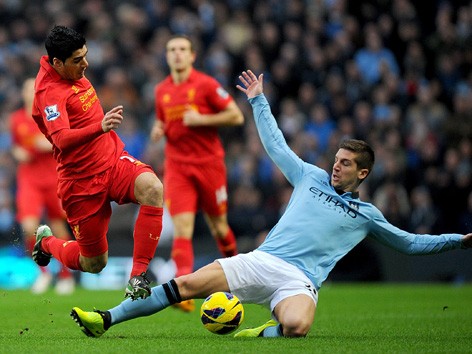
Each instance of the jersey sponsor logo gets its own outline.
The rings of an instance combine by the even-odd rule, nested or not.
[[[218,87],[216,91],[219,96],[223,99],[227,99],[229,97],[229,93],[223,88],[222,87]]]
[[[89,101],[84,103],[82,106],[82,110],[85,112],[86,111],[90,108],[91,108],[94,103],[98,101],[98,97],[95,93],[95,95],[91,97]]]
[[[79,96],[79,99],[81,103],[83,103],[87,101],[87,100],[94,95],[95,91],[93,87],[90,87],[83,95]]]
[[[60,113],[57,109],[57,104],[49,106],[47,106],[44,110],[44,111],[46,114],[46,120],[49,121],[53,121],[57,119],[60,115]]]
[[[336,210],[354,219],[357,218],[358,212],[358,206],[354,209],[352,205],[348,206],[341,201],[337,198],[322,191],[316,187],[310,187],[309,190],[318,201],[332,209]]]
[[[82,104],[82,109],[84,112],[91,108],[92,107],[94,103],[98,101],[98,97],[93,87],[90,87],[85,93],[79,96],[79,99]]]
[[[353,202],[354,201],[349,201],[349,206],[354,209],[357,210],[359,210],[359,203]]]
[[[168,107],[164,108],[165,113],[164,111],[165,121],[168,122],[178,120],[182,120],[183,118],[184,112],[188,109],[187,105],[175,105],[177,106]]]

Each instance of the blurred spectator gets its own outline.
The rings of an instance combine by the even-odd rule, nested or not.
[[[471,86],[463,82],[457,86],[453,98],[453,112],[444,123],[443,128],[443,133],[449,141],[459,141],[463,138],[472,139],[472,86]]]
[[[420,185],[414,188],[411,192],[410,201],[412,209],[410,214],[409,221],[408,230],[414,233],[424,233],[431,234],[435,233],[435,228],[438,222],[439,214],[437,209],[434,205],[430,192],[428,188]]]
[[[286,137],[288,142],[292,141],[296,134],[302,130],[305,124],[306,118],[304,114],[300,111],[297,103],[294,99],[290,98],[284,98],[280,104],[281,108],[278,118],[280,128],[283,132]]]
[[[467,205],[466,209],[462,211],[459,217],[459,225],[458,232],[463,233],[465,233],[472,228],[472,192],[470,192],[467,197]]]
[[[373,89],[372,95],[372,99],[373,103],[372,112],[374,123],[377,128],[382,129],[388,127],[396,126],[399,124],[400,114],[400,109],[396,104],[392,102],[388,88],[386,85],[381,84],[377,86]]]
[[[358,50],[355,55],[355,60],[364,81],[370,85],[378,83],[385,71],[390,71],[395,74],[399,74],[399,68],[396,60],[391,50],[385,47],[382,42],[382,39],[374,26],[370,24],[365,31],[365,46]]]
[[[325,152],[328,146],[328,143],[332,134],[336,127],[334,121],[330,118],[329,113],[327,109],[323,104],[315,103],[311,108],[309,113],[308,120],[305,126],[305,131],[312,135],[316,138],[318,151],[321,153]]]
[[[423,140],[425,135],[433,134],[436,136],[440,136],[442,127],[449,116],[449,112],[445,104],[437,100],[432,84],[428,82],[424,82],[419,85],[416,94],[416,99],[408,107],[405,113],[405,121],[404,126],[405,132],[414,132],[423,131]]]
[[[400,184],[392,181],[388,181],[381,185],[375,192],[373,196],[373,202],[379,209],[390,223],[393,223],[400,228],[404,229],[408,229],[408,224],[410,212],[410,206],[406,189]]]
[[[125,150],[131,155],[140,160],[143,158],[148,142],[148,135],[139,125],[139,123],[135,115],[131,112],[127,112],[117,132],[120,137],[125,144]]]
[[[263,208],[263,201],[261,191],[250,185],[239,185],[234,191],[234,196],[231,202],[228,216],[228,220],[232,228],[239,238],[242,237],[253,239],[255,235],[265,230],[269,230],[278,220],[278,214],[268,208]]]
[[[127,75],[127,71],[122,67],[115,66],[107,69],[103,83],[98,91],[101,103],[103,107],[104,111],[108,111],[119,104],[123,105],[125,116],[128,111],[137,112],[140,106],[140,102],[137,90],[133,86],[131,81]]]
[[[6,173],[0,172],[0,238],[8,240],[10,239],[10,234],[14,225],[15,216],[14,213],[14,199],[10,189],[12,182]]]
[[[370,103],[364,100],[360,100],[355,103],[353,110],[353,119],[355,123],[355,128],[356,130],[355,135],[357,139],[367,140],[369,134],[373,126],[374,119],[372,111],[372,107]]]

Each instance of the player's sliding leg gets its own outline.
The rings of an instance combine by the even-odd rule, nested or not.
[[[273,320],[269,320],[269,321],[260,326],[255,328],[242,330],[235,334],[234,337],[282,337],[283,335],[281,325],[277,322]]]
[[[181,301],[180,294],[177,285],[173,279],[168,282],[152,288],[151,294],[148,298],[135,301],[128,299],[124,300],[117,306],[107,311],[101,311],[97,310],[88,312],[84,311],[77,307],[74,307],[71,312],[71,316],[81,328],[84,333],[88,336],[99,337],[112,326],[121,322],[140,317],[151,315],[164,309],[171,305]]]

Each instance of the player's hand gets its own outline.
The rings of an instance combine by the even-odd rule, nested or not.
[[[150,137],[151,141],[156,142],[158,142],[164,135],[164,130],[163,125],[158,122],[156,122],[153,126],[151,130]]]
[[[472,233],[471,233],[464,235],[462,239],[462,248],[472,248]]]
[[[120,105],[113,108],[105,114],[101,124],[102,128],[105,133],[118,128],[121,123],[123,119],[123,106]]]
[[[239,85],[236,85],[237,90],[238,89],[247,95],[248,99],[255,97],[263,92],[263,74],[260,74],[258,78],[251,70],[246,70],[248,71],[243,71],[239,78],[243,86]]]
[[[22,163],[26,163],[31,161],[32,159],[32,154],[26,149],[18,145],[13,145],[12,149],[11,151],[13,156],[18,162]]]
[[[189,106],[187,110],[184,112],[183,117],[183,125],[189,127],[201,125],[202,121],[200,113],[196,110],[192,108]]]

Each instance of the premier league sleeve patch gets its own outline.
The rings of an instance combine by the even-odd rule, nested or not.
[[[217,89],[217,93],[221,98],[226,99],[227,99],[229,95],[227,91],[221,87],[218,87]]]
[[[46,120],[49,121],[53,121],[57,119],[60,115],[60,113],[57,109],[57,104],[55,105],[47,106],[44,111],[45,111],[46,115]]]

